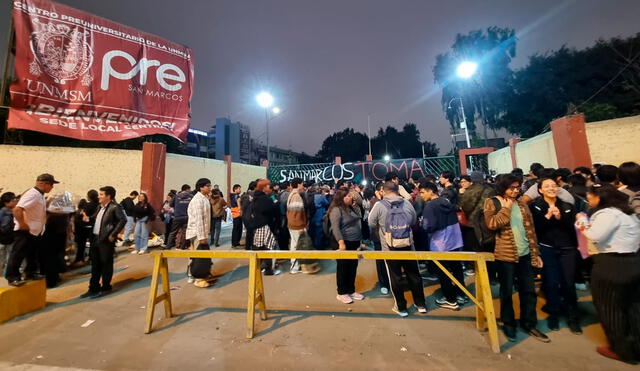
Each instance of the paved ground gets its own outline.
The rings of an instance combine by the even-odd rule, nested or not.
[[[458,312],[435,308],[433,301],[437,286],[428,287],[430,311],[425,317],[413,314],[404,320],[391,312],[392,299],[379,295],[373,262],[360,262],[356,287],[368,297],[349,306],[338,303],[335,297],[335,263],[323,261],[323,272],[314,276],[286,274],[265,278],[266,295],[270,318],[266,321],[257,320],[257,336],[251,340],[245,339],[247,268],[243,261],[227,260],[215,262],[214,273],[220,276],[216,285],[208,289],[199,289],[187,284],[185,274],[186,260],[171,260],[170,265],[175,319],[161,320],[162,309],[159,305],[153,332],[145,336],[143,329],[152,260],[149,255],[140,256],[122,253],[117,260],[113,295],[95,300],[76,299],[87,289],[88,267],[68,274],[64,285],[48,292],[47,308],[0,325],[0,369],[27,371],[61,369],[139,370],[182,370],[186,369],[263,370],[324,369],[386,370],[400,368],[408,370],[460,369],[523,370],[630,370],[636,368],[603,358],[593,351],[603,338],[602,329],[596,324],[590,296],[582,296],[580,306],[584,314],[584,336],[571,335],[564,323],[560,331],[550,333],[552,344],[544,344],[520,334],[517,343],[508,343],[501,333],[502,354],[492,354],[484,335],[476,331],[474,319],[475,308],[469,306]],[[96,321],[87,327],[80,327],[88,320]],[[222,241],[228,243],[228,229]],[[539,328],[548,332],[542,320]]]

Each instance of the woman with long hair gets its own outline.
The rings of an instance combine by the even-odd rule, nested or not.
[[[360,246],[362,235],[361,229],[362,227],[360,215],[355,211],[353,200],[348,190],[339,189],[334,196],[328,211],[330,226],[329,244],[332,249],[343,251],[348,250],[357,250]],[[336,271],[337,291],[337,299],[344,304],[349,304],[356,300],[363,300],[365,296],[355,291],[355,281],[358,263],[358,259],[338,259]]]
[[[543,196],[533,200],[529,206],[532,213],[541,256],[544,262],[542,278],[546,302],[543,310],[549,314],[547,324],[550,330],[559,331],[559,316],[566,315],[569,329],[573,334],[581,334],[582,332],[579,322],[577,306],[577,295],[575,289],[575,274],[578,258],[576,233],[574,227],[575,215],[574,206],[557,198],[559,187],[555,180],[550,178],[538,180],[538,191]]]
[[[496,231],[495,242],[495,256],[500,284],[500,314],[503,324],[503,330],[509,341],[515,341],[517,324],[513,307],[513,292],[516,281],[520,305],[520,325],[525,332],[536,339],[543,342],[550,342],[549,338],[537,329],[536,304],[536,295],[534,285],[534,267],[541,268],[544,266],[540,257],[531,213],[526,203],[518,198],[523,182],[516,176],[509,174],[503,174],[498,177],[496,188],[497,197],[488,198],[484,205],[484,216],[487,227],[492,230]]]
[[[149,230],[148,223],[154,219],[155,215],[155,211],[148,201],[148,197],[146,193],[142,192],[138,195],[138,202],[133,209],[133,215],[135,223],[134,232],[134,237],[135,247],[131,254],[143,254],[147,252],[149,236]]]
[[[594,305],[610,346],[597,347],[597,352],[606,357],[634,364],[640,362],[640,256],[639,252],[640,242],[640,221],[628,204],[628,197],[610,184],[595,184],[589,188],[587,195],[591,215],[588,221],[584,214],[579,214],[577,224],[581,231],[592,243],[596,251],[592,251],[593,255],[593,265],[591,279],[591,286]]]

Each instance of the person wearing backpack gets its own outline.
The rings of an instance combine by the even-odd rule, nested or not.
[[[329,243],[331,249],[342,251],[348,250],[353,251],[357,250],[360,246],[362,235],[360,218],[353,208],[353,201],[346,189],[337,190],[327,213],[328,217],[328,227],[330,232]],[[363,300],[365,296],[355,291],[355,282],[358,264],[358,259],[337,259],[336,264],[337,300],[345,304],[351,304],[355,300]]]
[[[484,205],[484,216],[487,227],[496,233],[495,238],[496,245],[494,254],[496,259],[500,284],[500,314],[503,325],[503,332],[510,341],[515,341],[517,325],[514,312],[512,299],[514,287],[517,287],[520,305],[520,325],[526,333],[538,340],[547,343],[551,340],[536,328],[537,323],[536,310],[536,296],[534,284],[534,268],[543,268],[543,263],[539,255],[539,251],[531,213],[526,203],[517,199],[522,185],[520,179],[510,174],[502,174],[497,182],[496,189],[498,196],[487,199]]]
[[[17,205],[18,199],[13,192],[5,192],[0,197],[0,273],[4,276],[7,258],[13,243],[14,237],[14,231],[13,208]]]
[[[462,234],[456,213],[456,207],[446,196],[438,196],[438,189],[435,184],[426,181],[419,184],[420,197],[426,202],[421,214],[421,228],[429,235],[429,251],[446,252],[460,250],[463,246]],[[438,278],[441,284],[441,289],[443,296],[434,301],[439,307],[458,311],[468,300],[462,291],[441,269],[437,269]],[[464,278],[462,262],[458,261],[442,261],[442,265],[464,286]]]
[[[369,215],[368,224],[371,229],[377,228],[383,251],[415,251],[411,226],[417,221],[416,212],[410,202],[402,198],[398,192],[399,186],[392,181],[386,181],[383,186],[383,199],[375,203]],[[390,281],[391,290],[395,300],[395,304],[392,310],[402,317],[408,316],[406,300],[404,296],[404,290],[401,283],[403,272],[406,276],[416,309],[420,313],[427,313],[423,286],[417,260],[386,260],[385,262]]]
[[[626,162],[621,164],[618,170],[618,180],[622,183],[622,187],[618,189],[629,197],[629,205],[636,215],[640,216],[640,165],[634,162]]]

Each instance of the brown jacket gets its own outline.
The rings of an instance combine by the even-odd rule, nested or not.
[[[222,197],[216,198],[211,197],[210,200],[212,213],[212,217],[217,218],[223,217],[226,215],[225,210],[227,204],[226,202]]]
[[[496,231],[496,244],[494,253],[496,260],[510,262],[517,262],[519,258],[512,230],[510,225],[511,209],[503,206],[500,210],[496,210],[494,203],[489,197],[484,204],[484,217],[488,228]],[[532,216],[528,207],[523,201],[517,201],[523,217],[523,222],[527,238],[528,239],[532,262],[536,262],[539,254],[538,246]]]

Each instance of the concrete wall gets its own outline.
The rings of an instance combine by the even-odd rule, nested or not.
[[[88,190],[110,185],[116,188],[118,201],[133,190],[139,190],[141,177],[142,151],[136,150],[126,150],[87,148],[26,146],[0,145],[0,188],[4,188],[3,192],[10,191],[20,194],[29,188],[34,186],[36,177],[42,173],[52,173],[61,183],[54,186],[53,194],[65,191],[71,192],[74,196],[84,198]]]
[[[537,136],[521,142],[516,145],[516,158],[518,167],[523,169],[526,174],[529,168],[532,163],[537,162],[548,168],[557,168],[558,164],[553,140],[551,131]]]
[[[493,152],[488,155],[489,169],[494,171],[498,174],[511,172],[512,168],[512,161],[511,156],[510,147],[504,147],[504,148],[497,150]]]
[[[240,184],[243,191],[247,189],[248,183],[253,180],[267,177],[267,167],[249,165],[238,163],[232,163],[231,186],[235,184]]]
[[[591,156],[592,162],[610,164],[617,166],[626,161],[634,161],[640,163],[640,150],[638,147],[638,134],[640,134],[640,116],[633,116],[631,117],[587,123],[586,126],[587,139]]]
[[[166,157],[165,170],[164,194],[166,195],[170,189],[175,189],[179,191],[182,184],[188,184],[193,188],[198,178],[208,178],[212,181],[212,185],[218,184],[224,194],[227,185],[226,178],[226,165],[224,161],[173,154],[168,153]]]

